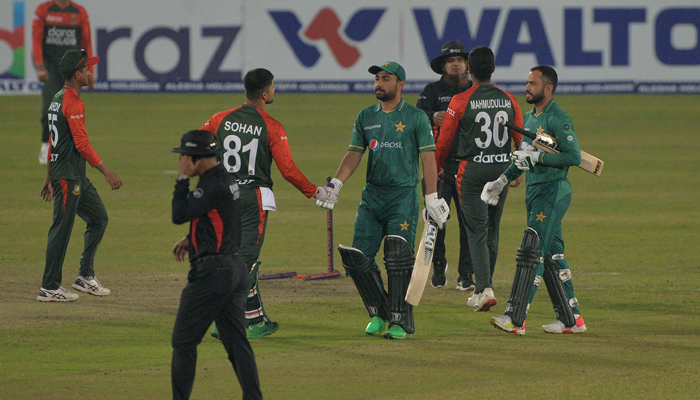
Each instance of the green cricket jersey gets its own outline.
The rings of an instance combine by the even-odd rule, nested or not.
[[[575,166],[580,164],[581,160],[580,147],[574,130],[573,123],[569,115],[562,110],[553,99],[545,105],[542,113],[536,116],[534,108],[525,114],[523,126],[526,131],[545,133],[555,138],[559,145],[560,153],[542,153],[537,163],[527,174],[527,185],[547,182],[554,182],[566,179],[569,166]],[[523,173],[512,163],[505,174],[509,180],[513,180]],[[523,135],[522,141],[531,145],[533,141]]]
[[[49,174],[51,180],[65,179],[70,180],[85,180],[86,160],[93,168],[102,162],[89,141],[87,135],[85,125],[85,107],[74,88],[65,87],[55,95],[48,111],[48,122],[50,134],[50,161]]]
[[[367,175],[366,180],[368,184],[385,187],[397,187],[416,186],[420,180],[419,172],[420,154],[429,151],[435,151],[435,145],[430,124],[425,112],[407,103],[402,99],[395,109],[390,111],[383,111],[380,103],[363,109],[356,118],[349,150],[364,153],[365,149],[369,148]]]

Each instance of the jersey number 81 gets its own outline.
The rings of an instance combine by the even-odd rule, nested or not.
[[[223,146],[226,151],[224,152],[222,160],[224,166],[228,172],[233,173],[239,172],[244,161],[241,157],[241,153],[250,153],[247,155],[242,158],[247,158],[248,164],[247,169],[249,175],[255,175],[255,166],[258,144],[258,138],[253,139],[243,147],[239,137],[234,135],[229,135],[224,139]]]

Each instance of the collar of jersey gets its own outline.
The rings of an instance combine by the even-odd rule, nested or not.
[[[536,117],[545,113],[549,111],[550,108],[554,105],[555,101],[556,100],[552,99],[544,107],[542,112],[538,114],[536,112],[534,107],[533,110],[533,115]]]
[[[402,111],[405,105],[405,102],[403,98],[402,98],[400,102],[395,109],[384,111],[381,107],[381,102],[377,104],[375,111],[376,112],[385,111],[383,112],[389,113],[395,111]]]

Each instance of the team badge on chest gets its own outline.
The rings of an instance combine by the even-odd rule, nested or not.
[[[79,184],[75,184],[72,193],[77,196],[78,194],[79,196],[80,192],[81,189]]]

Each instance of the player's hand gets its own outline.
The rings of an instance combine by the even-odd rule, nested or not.
[[[446,112],[444,111],[438,111],[440,112],[435,112],[433,115],[433,119],[434,125],[438,126],[442,126],[441,125],[444,119]]]
[[[332,192],[325,187],[318,187],[316,195],[314,196],[316,199],[316,205],[320,207],[325,209],[332,210],[337,202],[337,195]]]
[[[516,187],[520,185],[524,179],[525,175],[521,175],[509,184],[509,187]]]
[[[88,78],[88,88],[90,91],[94,90],[96,82],[95,78],[91,73]]]
[[[425,195],[425,203],[427,212],[431,219],[438,224],[439,229],[444,229],[450,212],[449,207],[444,199],[438,198],[437,192]]]
[[[527,171],[533,168],[538,162],[542,152],[536,151],[527,151],[519,150],[511,153],[511,161],[521,170]]]
[[[172,250],[174,256],[177,261],[184,261],[187,257],[189,246],[189,241],[187,236],[177,242],[176,242]]]
[[[36,71],[38,80],[42,82],[47,82],[49,79],[49,75],[48,71],[43,63],[41,63],[36,66]]]
[[[54,194],[53,187],[49,179],[47,178],[44,182],[40,193],[44,201],[49,202],[53,200]]]
[[[120,188],[123,184],[122,180],[121,179],[117,174],[112,172],[108,170],[105,174],[105,178],[106,180],[109,184],[112,190],[116,190]]]
[[[323,208],[327,209],[332,210],[334,206],[337,202],[340,189],[342,188],[343,184],[338,178],[334,178],[330,180],[332,181],[326,183],[325,187],[321,188],[320,186],[315,197],[317,200],[316,205]]]
[[[501,175],[497,180],[487,183],[484,187],[481,194],[481,200],[489,205],[493,206],[497,205],[502,191],[505,186],[509,183],[505,175]]]

